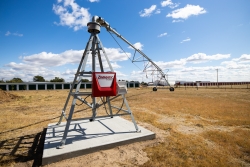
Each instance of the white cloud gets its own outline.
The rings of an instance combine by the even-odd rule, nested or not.
[[[150,8],[146,9],[144,9],[144,10],[139,12],[140,16],[143,17],[147,17],[151,16],[151,15],[156,9],[156,5],[152,5]]]
[[[217,79],[217,73],[216,69],[219,69],[219,81],[249,81],[250,75],[249,70],[250,72],[250,65],[248,61],[249,59],[248,55],[246,54],[241,55],[239,58],[235,58],[230,61],[226,61],[222,62],[220,66],[214,65],[216,66],[190,66],[190,64],[194,64],[206,62],[211,61],[216,61],[224,59],[230,58],[230,54],[221,54],[207,55],[204,53],[198,53],[192,55],[188,57],[173,61],[165,62],[161,61],[155,62],[163,71],[169,68],[169,71],[164,73],[168,75],[169,82],[173,84],[176,80],[187,81],[208,81],[215,82]],[[140,71],[132,71],[132,75],[138,79],[142,80],[142,77],[146,75]],[[148,82],[152,80],[151,72],[147,72],[148,78],[143,78],[144,82]]]
[[[88,0],[91,2],[99,2],[99,0]]]
[[[166,15],[168,16],[165,17],[172,17],[174,19],[187,19],[191,16],[194,15],[198,15],[206,13],[206,10],[198,5],[194,6],[196,5],[191,5],[187,4],[184,8],[177,9]]]
[[[28,70],[33,71],[42,71],[46,69],[44,67],[40,67],[30,64],[19,63],[19,64],[14,62],[10,62],[10,63],[5,66],[8,67],[9,67],[14,70],[19,71],[25,70],[30,71]]]
[[[143,48],[143,44],[140,43],[140,42],[136,42],[138,43],[133,44],[134,47],[140,50],[144,50],[141,48]],[[130,45],[128,48],[133,49]]]
[[[77,70],[78,69],[70,69],[72,70],[68,69],[64,72],[62,72],[62,75],[73,75],[71,76],[75,75],[75,74]]]
[[[230,54],[217,54],[209,56],[204,53],[196,53],[198,54],[194,54],[186,58],[183,58],[179,60],[177,60],[166,62],[161,61],[155,62],[159,67],[163,69],[176,68],[183,68],[187,63],[191,63],[195,64],[202,63],[209,61],[225,59],[230,57]]]
[[[167,33],[163,33],[159,35],[158,36],[158,37],[162,37],[167,35]]]
[[[58,71],[51,70],[47,68],[38,66],[32,64],[18,63],[12,62],[4,66],[8,69],[4,69],[0,68],[0,76],[5,78],[5,80],[9,80],[15,77],[21,78],[22,80],[26,82],[28,81],[32,81],[34,76],[36,75],[40,75],[44,77],[47,80],[49,80],[55,77],[56,76],[61,76],[60,72]]]
[[[80,61],[84,50],[68,50],[58,54],[56,53],[47,52],[43,52],[36,54],[35,54],[28,56],[24,56],[20,58],[24,61],[24,63],[32,64],[38,66],[48,67],[61,66],[67,64],[78,64]],[[131,55],[130,53],[123,53],[121,49],[113,48],[104,48],[105,51],[108,56],[109,60],[114,62],[117,61],[124,61],[128,59]],[[91,56],[89,56],[89,63],[91,63]],[[103,57],[102,59],[105,61]]]
[[[19,63],[11,62],[4,67],[9,69],[7,70],[0,68],[0,78],[3,77],[7,80],[13,79],[11,78],[16,77],[22,78],[25,81],[32,81],[32,77],[36,75],[41,75],[47,80],[53,79],[55,77],[69,77],[64,79],[68,81],[73,81],[71,76],[75,74],[76,69],[72,70],[68,69],[62,72],[50,69],[58,66],[62,66],[62,67],[66,66],[70,64],[77,65],[79,64],[83,54],[84,50],[67,50],[61,53],[43,52],[27,56],[21,56],[20,59],[23,62]],[[122,67],[116,62],[120,61],[124,61],[128,60],[131,55],[130,53],[124,53],[121,49],[117,48],[104,48],[106,53],[113,68],[113,69],[117,69]],[[102,63],[105,71],[110,70],[107,62],[101,50]],[[92,63],[91,54],[89,54],[86,69],[90,69]],[[99,64],[97,60],[96,68],[99,68]],[[71,78],[71,80],[68,79]]]
[[[195,80],[208,81],[216,81],[216,69],[219,69],[219,81],[245,81],[249,80],[250,74],[250,66],[249,62],[250,58],[249,54],[243,54],[237,58],[233,58],[232,60],[222,62],[218,67],[217,65],[213,66],[191,66],[189,65],[212,61],[216,61],[230,58],[230,54],[218,54],[208,55],[204,53],[197,53],[188,57],[168,62],[160,61],[155,62],[162,70],[171,69],[167,74],[170,82],[172,83],[176,80],[197,81]],[[83,52],[83,50],[67,50],[61,53],[51,53],[43,52],[20,58],[21,63],[11,62],[0,69],[0,79],[9,80],[15,77],[21,78],[24,81],[31,81],[35,75],[41,75],[47,80],[53,79],[55,77],[61,77],[68,81],[72,81]],[[112,65],[120,79],[131,80],[142,80],[147,82],[152,80],[151,72],[143,73],[143,66],[139,66],[141,70],[135,71],[127,69],[124,70],[132,73],[123,73],[124,68],[118,63],[121,61],[125,61],[131,56],[128,52],[126,56],[119,48],[104,48]],[[91,71],[91,55],[90,53],[86,68]],[[103,64],[105,71],[109,71],[107,62],[103,57]],[[57,66],[61,66],[57,68],[64,68],[63,71],[56,70]],[[98,61],[95,67],[99,68]],[[135,43],[141,47],[143,44]],[[74,64],[69,66],[67,66],[68,64]],[[117,69],[122,70],[117,72]],[[148,78],[145,78],[146,73]]]
[[[196,53],[198,54],[194,54],[185,59],[186,61],[187,62],[197,64],[197,63],[201,63],[214,60],[218,60],[223,59],[230,58],[230,54],[217,54],[213,55],[209,56],[211,55],[207,55],[204,53]]]
[[[245,54],[241,55],[239,58],[233,59],[231,60],[233,61],[237,61],[242,63],[249,62],[250,62],[250,55]]]
[[[74,0],[65,0],[63,1],[58,1],[58,4],[53,4],[53,10],[57,16],[58,15],[60,18],[60,22],[58,23],[55,22],[55,24],[65,26],[69,26],[69,27],[74,29],[74,31],[76,31],[88,25],[86,24],[90,21],[91,15],[88,11],[88,9],[81,7],[76,3],[75,4]]]
[[[23,35],[24,34],[16,33],[12,33],[9,31],[7,31],[5,35],[5,36],[9,36],[10,35],[22,37]]]
[[[164,69],[175,68],[179,68],[183,67],[186,63],[185,59],[179,59],[181,60],[177,60],[166,62],[161,61],[155,62],[161,69],[166,70]]]
[[[166,0],[161,2],[161,6],[163,7],[173,4],[171,0]]]
[[[221,65],[225,65],[227,67],[225,68],[232,69],[249,69],[250,71],[250,64],[244,64],[238,63],[234,61],[225,61],[221,63]],[[249,74],[249,71],[248,72]]]
[[[175,8],[179,6],[179,4],[178,3],[174,3],[170,0],[166,0],[161,2],[161,6],[164,7],[169,6],[171,8]]]
[[[121,49],[117,48],[119,49],[115,48],[106,48],[104,47],[106,54],[107,54],[110,61],[124,61],[129,59],[130,56],[131,58],[131,54],[127,52],[125,54]]]
[[[127,78],[125,77],[129,76],[121,72],[116,70],[116,74],[118,79],[123,79],[123,80]]]
[[[61,66],[70,63],[76,63],[80,61],[83,51],[84,50],[68,50],[62,53],[58,54],[57,54],[49,52],[50,53],[44,52],[40,52],[42,53],[35,54],[28,56],[23,56],[22,59],[25,63],[37,65],[36,66],[52,67],[53,66]]]
[[[225,71],[226,69],[226,68],[219,66],[208,66],[198,67],[194,67],[190,66],[192,67],[184,67],[179,71],[184,72],[196,72],[207,73],[211,71],[216,71],[214,70],[219,69],[221,71]]]
[[[190,41],[191,40],[188,36],[188,38],[181,41],[180,43],[182,43]]]
[[[250,64],[246,64],[250,62],[250,55],[244,54],[242,55],[238,58],[235,58],[230,61],[225,61],[221,63],[221,65],[225,65],[228,69],[249,69],[250,71],[249,67],[250,69]]]
[[[158,8],[155,13],[156,14],[160,14],[161,12],[160,8],[159,10]]]

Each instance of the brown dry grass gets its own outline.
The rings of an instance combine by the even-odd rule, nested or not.
[[[162,136],[160,141],[155,139],[155,143],[141,147],[135,155],[139,154],[148,157],[147,162],[139,163],[134,163],[136,159],[126,159],[122,162],[115,158],[112,163],[116,162],[116,166],[213,166],[250,166],[250,89],[191,89],[177,88],[174,92],[164,89],[159,89],[155,92],[148,88],[142,88],[140,89],[129,89],[127,99],[135,117],[137,122],[142,125],[146,125],[155,126],[151,129],[155,132],[157,136]],[[0,123],[0,166],[35,166],[40,164],[42,146],[42,141],[41,136],[48,123],[57,122],[62,108],[65,102],[68,92],[67,90],[53,90],[51,91],[22,91],[10,92],[7,97],[6,92],[0,95],[0,108],[1,112]],[[74,117],[80,117],[91,115],[91,110],[84,105],[76,106]],[[106,157],[111,150],[101,151],[102,154],[94,154],[88,155],[96,158],[95,162],[101,166],[102,155],[106,153]],[[128,152],[129,147],[121,147],[122,151]],[[72,162],[67,160],[62,162],[70,166]],[[56,166],[63,164],[59,162],[48,166]],[[116,105],[121,105],[121,101],[117,98]],[[83,156],[88,163],[91,164],[87,156]],[[141,144],[136,142],[131,149]],[[104,109],[100,109],[100,113],[104,113]],[[115,164],[108,164],[105,166],[110,166]],[[78,162],[78,158],[74,159]]]

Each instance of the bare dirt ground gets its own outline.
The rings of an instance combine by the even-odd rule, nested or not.
[[[156,133],[156,139],[122,146],[85,155],[47,165],[48,167],[61,166],[250,166],[250,89],[187,89],[176,89],[173,93],[166,89],[160,89],[156,92],[146,88],[128,90],[127,99],[138,124]],[[48,123],[57,122],[69,91],[67,90],[37,91],[20,91],[6,92],[0,90],[0,109],[1,113],[0,122],[0,166],[41,166],[44,137]],[[83,105],[76,106],[74,117],[85,117],[90,111],[87,107]],[[115,103],[120,103],[119,100]]]

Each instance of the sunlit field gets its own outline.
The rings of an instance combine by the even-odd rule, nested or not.
[[[102,166],[213,166],[250,166],[250,90],[245,87],[241,89],[221,88],[204,88],[186,87],[177,88],[172,93],[167,89],[159,89],[153,92],[151,88],[129,88],[126,97],[136,120],[139,125],[143,126],[156,133],[156,139],[148,142],[141,142],[108,150],[100,150],[100,152],[82,156],[56,163],[46,166],[82,166],[94,166],[94,164]],[[47,125],[58,121],[62,109],[66,100],[69,90],[51,90],[29,91],[13,91],[5,92],[0,90],[0,109],[1,113],[0,120],[0,166],[40,166],[42,156],[44,136]],[[91,116],[91,109],[77,101],[74,116],[76,118]],[[111,160],[105,161],[111,151],[115,151],[119,149],[124,153],[119,152],[120,158],[110,157]],[[122,101],[120,97],[112,101],[116,106],[122,106]],[[104,106],[101,106],[98,110],[98,115],[102,115],[106,114]],[[123,152],[129,154],[129,150],[134,150],[136,156],[130,157]],[[142,162],[138,162],[141,156],[148,159]],[[137,153],[136,147],[140,147]],[[130,120],[127,116],[123,118]],[[71,99],[67,111],[70,107]]]

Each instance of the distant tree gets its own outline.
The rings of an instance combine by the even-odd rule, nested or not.
[[[6,80],[6,83],[22,83],[23,82],[22,79],[18,78],[14,78],[10,80]]]
[[[34,82],[45,82],[45,80],[42,76],[36,75],[38,76],[34,76],[33,79]]]
[[[85,82],[89,82],[89,80],[87,79],[83,79],[80,81]]]
[[[51,82],[64,82],[66,81],[62,78],[56,77],[53,79],[49,81]]]
[[[2,80],[0,80],[0,83],[6,83]]]
[[[148,83],[142,82],[141,85],[146,86],[148,86]]]

